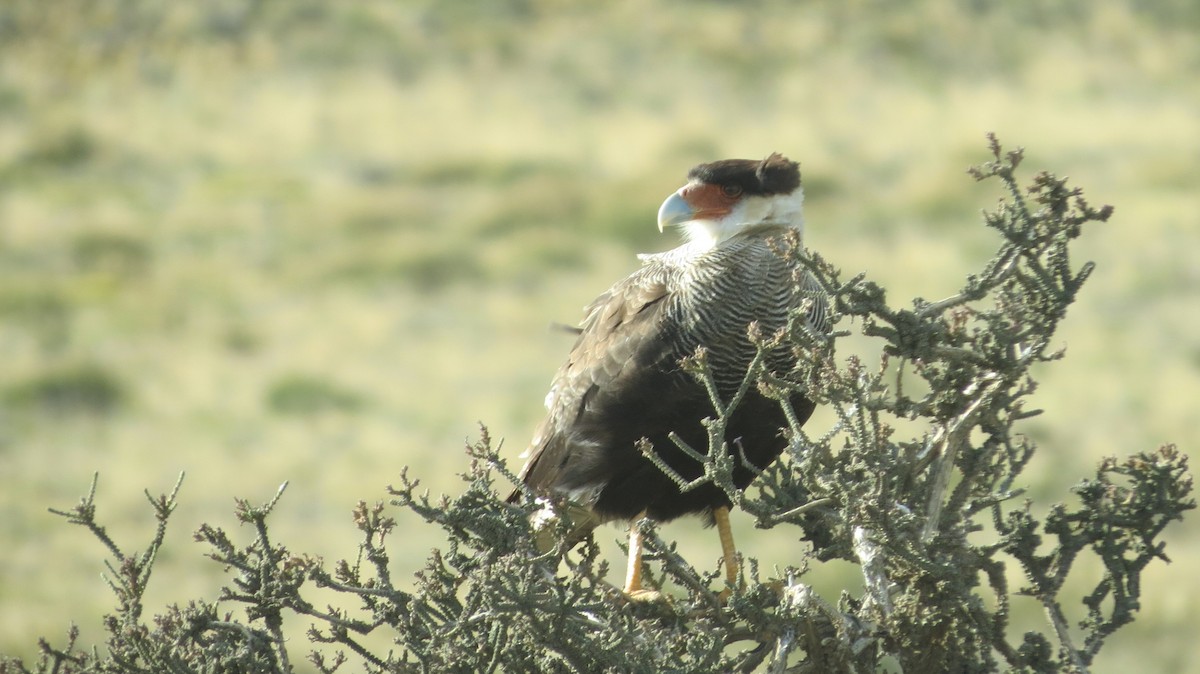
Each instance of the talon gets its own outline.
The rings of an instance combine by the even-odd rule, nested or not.
[[[648,589],[640,589],[636,590],[623,592],[630,602],[640,604],[665,603],[669,601],[668,597],[659,591]]]

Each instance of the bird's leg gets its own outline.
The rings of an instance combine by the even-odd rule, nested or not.
[[[659,591],[652,589],[644,589],[642,585],[642,578],[643,538],[638,525],[639,521],[648,516],[644,511],[632,520],[630,527],[628,563],[624,594],[629,601],[643,603],[664,601],[666,598]]]
[[[739,562],[737,557],[737,553],[732,534],[729,517],[729,508],[725,506],[720,506],[712,508],[712,513],[721,544],[727,581],[730,587],[736,586],[738,579]]]
[[[641,581],[642,571],[643,542],[641,533],[638,527],[638,521],[647,515],[644,511],[632,520],[629,532],[629,543],[627,572],[624,590],[625,595],[632,595],[642,591],[642,585]]]

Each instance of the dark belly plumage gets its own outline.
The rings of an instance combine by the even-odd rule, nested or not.
[[[701,419],[716,416],[704,388],[690,377],[677,370],[670,372],[648,372],[610,396],[598,395],[593,414],[588,414],[572,435],[591,440],[576,445],[569,462],[563,466],[556,487],[568,490],[586,485],[601,485],[591,509],[603,519],[629,519],[644,513],[662,522],[687,514],[705,512],[716,506],[730,506],[729,498],[721,488],[710,482],[682,493],[677,483],[638,450],[639,439],[648,438],[657,453],[676,473],[690,480],[703,475],[703,465],[681,450],[668,436],[672,431],[697,452],[708,453],[708,432]],[[726,428],[726,444],[735,458],[732,482],[740,489],[750,485],[757,472],[775,460],[787,445],[781,430],[787,423],[779,403],[751,389],[733,414]],[[813,404],[798,394],[791,401],[801,423],[813,413]],[[740,458],[742,453],[757,471],[744,466]]]

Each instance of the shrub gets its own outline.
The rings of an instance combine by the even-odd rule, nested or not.
[[[118,376],[105,368],[94,364],[84,364],[49,370],[10,385],[4,392],[4,401],[13,407],[34,408],[49,414],[107,414],[115,411],[128,398],[125,386]]]

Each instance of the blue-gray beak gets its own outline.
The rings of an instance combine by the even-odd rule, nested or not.
[[[693,209],[677,191],[665,200],[658,211],[658,227],[661,233],[668,226],[677,225],[694,219],[695,215]]]

